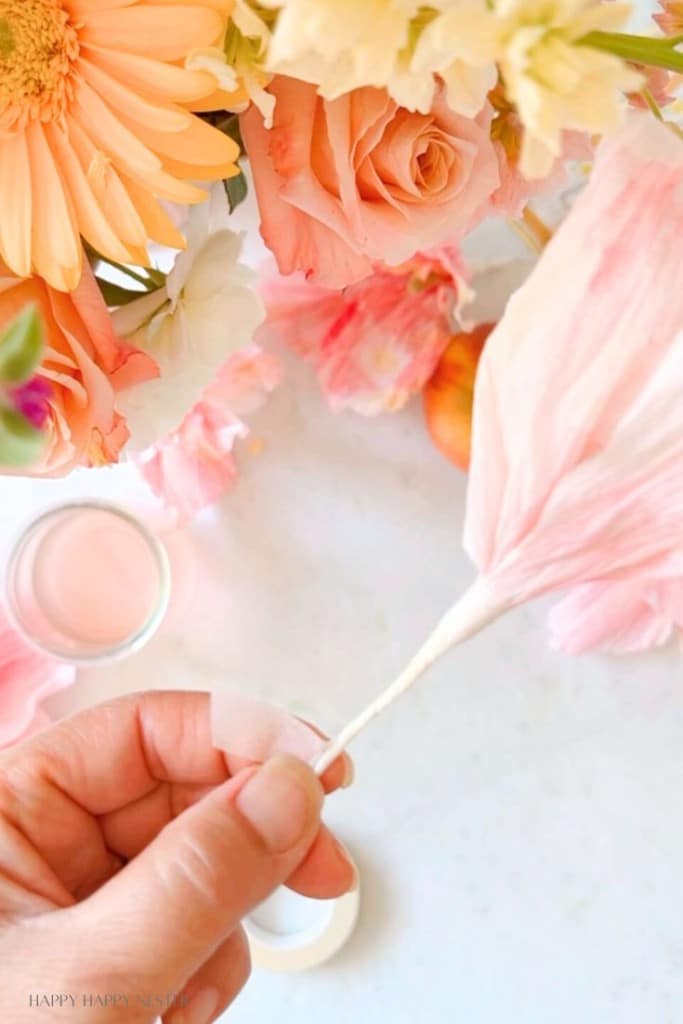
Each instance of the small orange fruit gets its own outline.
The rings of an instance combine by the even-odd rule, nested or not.
[[[448,459],[463,470],[468,470],[470,458],[472,418],[475,379],[479,360],[485,343],[495,324],[483,323],[470,332],[461,332],[454,336],[442,356],[434,373],[425,387],[423,394],[424,408],[428,430],[435,444]]]

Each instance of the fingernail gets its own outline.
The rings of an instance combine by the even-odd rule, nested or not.
[[[277,756],[269,761],[249,779],[236,798],[235,805],[263,840],[269,852],[279,854],[287,852],[300,840],[313,816],[318,812],[322,801],[322,790],[309,769],[300,761],[290,756]]]
[[[342,789],[347,789],[352,785],[355,779],[355,766],[353,761],[348,755],[344,755],[345,772],[341,786]]]
[[[340,840],[335,838],[335,847],[340,857],[350,869],[352,873],[352,882],[347,891],[350,892],[356,891],[359,887],[359,873],[355,863],[352,858],[348,850]]]
[[[173,1012],[168,1019],[168,1024],[210,1024],[214,1019],[220,1004],[220,994],[217,988],[207,987],[202,989],[189,1001],[187,1005]]]

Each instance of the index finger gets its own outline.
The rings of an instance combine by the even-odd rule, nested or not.
[[[228,755],[214,747],[212,739],[210,695],[206,693],[174,691],[153,691],[130,695],[81,712],[21,745],[3,753],[0,764],[21,758],[22,773],[35,773],[43,780],[56,787],[93,815],[106,815],[140,799],[164,782],[211,787],[226,781],[241,766]],[[340,759],[325,775],[324,784],[328,791],[341,785],[349,769]]]

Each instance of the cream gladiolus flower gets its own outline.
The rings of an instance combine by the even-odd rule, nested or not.
[[[127,420],[132,435],[127,450],[139,453],[178,427],[230,354],[248,346],[256,329],[264,318],[263,306],[253,287],[256,277],[254,272],[240,261],[243,237],[228,228],[229,211],[223,184],[214,186],[209,202],[191,210],[186,227],[188,249],[179,254],[163,288],[134,301],[113,313],[114,328],[120,336],[129,338],[140,348],[152,355],[160,368],[160,378],[132,388],[121,395],[119,410]]]
[[[240,82],[251,100],[260,111],[268,128],[272,126],[275,100],[266,90],[272,76],[265,70],[265,62],[271,39],[271,33],[267,23],[262,16],[263,11],[255,9],[249,0],[235,0],[231,21],[226,40],[226,57],[236,72]]]
[[[192,51],[185,62],[186,69],[192,71],[207,72],[213,76],[218,87],[224,92],[232,92],[237,102],[226,105],[226,109],[241,113],[252,102],[258,107],[268,128],[272,126],[275,99],[265,90],[272,77],[265,69],[265,60],[270,41],[270,31],[259,10],[248,0],[235,0],[222,48],[215,47]]]
[[[623,94],[638,90],[644,79],[620,58],[582,44],[581,39],[594,30],[612,31],[621,27],[630,14],[630,6],[620,3],[597,3],[591,0],[499,0],[494,11],[502,20],[497,56],[508,99],[516,106],[525,129],[520,166],[526,177],[541,177],[548,173],[555,159],[562,154],[562,131],[576,130],[602,134],[612,131],[621,123],[626,106]]]
[[[411,94],[405,78],[410,78],[405,54],[409,52],[411,22],[422,6],[418,0],[290,0],[260,0],[260,7],[279,12],[267,56],[270,70],[316,84],[321,95],[328,99],[334,99],[358,87],[366,86],[387,87],[393,81],[401,93]]]
[[[485,0],[434,0],[433,6],[439,10],[423,17],[423,27],[417,36],[410,62],[412,74],[430,78],[434,89],[434,77],[437,73],[446,83],[449,107],[465,116],[476,116],[482,108],[489,92],[496,84],[498,77],[496,58],[500,50],[499,41],[501,22],[489,9]]]

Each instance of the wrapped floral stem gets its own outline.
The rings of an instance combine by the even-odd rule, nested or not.
[[[322,775],[354,738],[401,696],[410,689],[431,666],[451,648],[464,642],[490,624],[506,611],[506,605],[500,603],[484,577],[479,577],[443,617],[424,644],[393,683],[347,725],[325,749],[315,765],[316,774]]]
[[[406,691],[439,656],[488,624],[506,609],[555,590],[599,587],[603,604],[612,590],[618,600],[626,582],[663,586],[683,573],[683,263],[679,255],[683,225],[683,141],[647,114],[633,114],[621,134],[601,148],[592,180],[523,287],[515,295],[484,349],[475,394],[472,459],[465,528],[465,546],[481,577],[452,608],[398,679],[341,732],[315,767],[321,772],[356,734]]]

